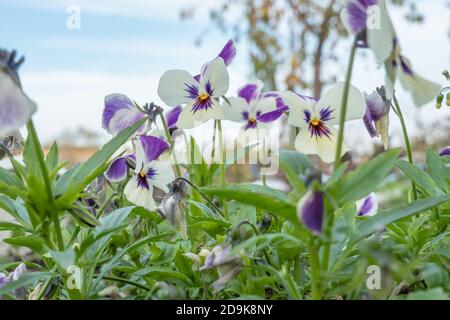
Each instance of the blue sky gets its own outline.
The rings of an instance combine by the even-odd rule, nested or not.
[[[0,0],[0,38],[2,47],[18,49],[27,59],[21,72],[24,89],[40,106],[35,118],[36,125],[44,140],[51,140],[67,129],[73,129],[81,126],[101,132],[101,116],[104,95],[114,92],[123,92],[139,102],[158,101],[156,91],[158,78],[165,70],[176,68],[185,69],[193,73],[197,72],[202,63],[214,57],[229,37],[212,29],[207,17],[210,0],[170,0],[160,1],[136,0],[132,1],[120,0],[70,0],[39,0]],[[444,7],[444,1],[438,0],[417,1],[426,18],[426,23],[420,26],[412,26],[405,23],[402,17],[404,13],[397,10],[391,12],[404,52],[413,62],[415,69],[424,76],[442,83],[441,71],[449,66],[450,45],[447,37],[449,12]],[[355,69],[354,82],[360,89],[369,91],[383,81],[383,74],[370,58],[358,60]],[[247,56],[244,43],[239,43],[237,58],[230,68],[231,92],[248,80],[250,72],[246,64]],[[81,30],[68,30],[65,23],[68,17],[67,8],[73,4],[79,5],[81,12]],[[180,9],[194,6],[198,9],[194,19],[185,21],[179,19]],[[407,111],[411,117],[422,117],[423,112],[427,117],[434,109],[431,104],[420,111],[412,110]],[[203,45],[199,47],[195,45],[195,40],[202,35]],[[400,91],[401,97],[409,105],[409,97]],[[347,61],[345,51],[341,61]],[[354,130],[362,130],[359,123]]]

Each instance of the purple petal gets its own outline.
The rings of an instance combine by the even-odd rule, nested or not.
[[[154,136],[148,136],[140,135],[142,136],[138,136],[138,138],[143,148],[147,163],[157,159],[159,156],[169,148],[169,144],[164,140],[158,137]]]
[[[283,115],[284,112],[287,111],[288,108],[286,106],[285,108],[281,108],[273,110],[274,111],[267,112],[256,117],[259,122],[265,123],[272,122],[276,120]]]
[[[195,81],[200,82],[201,78],[201,74],[198,74],[193,77]]]
[[[450,146],[444,148],[439,152],[439,156],[450,156]]]
[[[353,32],[356,34],[360,32],[366,28],[367,22],[367,11],[368,7],[378,4],[378,0],[349,0],[346,7],[348,20],[347,22],[350,26]]]
[[[365,114],[363,118],[363,121],[365,125],[367,130],[372,138],[377,136],[378,135],[376,129],[374,125],[373,120],[370,113],[368,109],[367,109]]]
[[[126,156],[120,157],[112,161],[107,170],[105,174],[105,176],[109,181],[114,182],[118,182],[122,181],[127,177],[128,169],[128,158],[134,158],[134,155],[128,155]]]
[[[102,123],[102,127],[111,134],[116,134],[126,128],[131,126],[146,116],[138,110],[134,105],[132,101],[126,96],[122,94],[110,94],[105,97],[105,107],[103,113]],[[139,129],[139,131],[143,130],[144,126]]]
[[[182,111],[182,107],[180,106],[176,106],[176,107],[172,109],[168,112],[165,114],[167,123],[169,129],[171,129],[175,127],[178,120],[179,116]]]
[[[249,104],[252,100],[253,100],[259,97],[261,90],[260,86],[256,83],[250,83],[252,84],[248,84],[241,88],[238,92],[238,96],[245,99]]]
[[[412,68],[409,63],[404,57],[400,56],[400,61],[401,67],[403,71],[406,75],[413,76],[414,74]]]
[[[270,92],[266,92],[261,95],[262,98],[269,97],[275,97],[276,99],[276,107],[279,108],[283,108],[283,109],[287,108],[286,112],[288,109],[281,96],[276,92],[272,92],[274,91]]]
[[[322,230],[322,226],[324,213],[324,206],[323,193],[321,192],[312,191],[307,194],[304,199],[301,200],[298,207],[298,214],[300,219],[302,220],[306,227],[316,234],[320,234]]]
[[[218,57],[220,57],[223,59],[226,66],[230,65],[236,55],[236,48],[234,44],[233,40],[230,39],[226,44],[222,50],[219,54]]]
[[[364,201],[361,207],[357,213],[358,216],[364,216],[368,214],[373,209],[374,205],[372,196],[368,196]]]
[[[389,106],[386,105],[383,99],[378,92],[374,91],[369,95],[365,94],[364,93],[367,108],[370,113],[371,117],[373,121],[378,121],[385,115],[389,112]]]

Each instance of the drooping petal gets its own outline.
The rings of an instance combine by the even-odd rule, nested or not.
[[[172,163],[169,161],[152,161],[148,166],[152,168],[154,173],[149,182],[156,187],[167,193],[169,191],[168,186],[175,178],[174,171],[173,173]]]
[[[103,111],[102,123],[102,127],[109,133],[113,135],[117,134],[124,129],[131,126],[146,116],[136,108],[131,100],[126,95],[120,94],[109,94],[104,98],[105,107]],[[138,129],[138,133],[142,133],[146,128],[145,124],[142,127]]]
[[[344,92],[344,82],[341,82],[326,92],[323,96],[317,103],[316,107],[314,108],[316,116],[320,114],[321,110],[328,108],[331,108],[333,111],[331,119],[326,122],[330,125],[339,123],[340,116],[342,108],[342,99]],[[362,119],[365,113],[366,109],[365,101],[363,96],[361,92],[354,86],[350,84],[348,95],[347,104],[346,121],[351,120],[358,119]]]
[[[238,96],[245,99],[249,104],[260,96],[263,85],[262,81],[258,81],[254,83],[250,83],[244,86],[238,90]]]
[[[367,32],[367,43],[369,47],[373,52],[376,58],[381,62],[386,61],[391,55],[394,49],[395,42],[396,36],[393,24],[388,14],[384,1],[378,1],[380,2],[378,6],[374,7],[373,17],[371,19],[372,22],[368,21]]]
[[[223,60],[226,66],[230,65],[236,55],[236,48],[234,44],[233,40],[230,39],[226,44],[219,54],[218,57],[221,57]]]
[[[307,110],[312,112],[317,101],[315,99],[299,95],[291,91],[286,91],[281,94],[283,100],[289,109],[289,113],[288,122],[291,125],[302,128],[307,126],[308,124],[304,119],[304,111]]]
[[[189,73],[183,70],[170,70],[165,72],[162,76],[159,81],[158,88],[158,95],[164,103],[165,103],[169,106],[174,107],[178,105],[187,103],[195,99],[194,95],[198,92],[198,88],[199,84]]]
[[[330,163],[334,161],[335,157],[336,148],[337,142],[337,130],[331,127],[332,128],[328,128],[331,133],[327,136],[318,137],[312,136],[308,130],[304,129],[301,130],[296,138],[295,143],[295,147],[297,151],[307,154],[315,154],[319,156],[324,162]],[[344,144],[342,150],[341,156],[349,150]]]
[[[365,114],[363,118],[363,121],[369,134],[372,138],[377,136],[378,135],[376,129],[374,125],[373,119],[372,119],[370,111],[367,109]]]
[[[128,169],[128,157],[130,156],[122,156],[124,157],[119,157],[112,161],[107,170],[105,174],[105,176],[109,181],[114,182],[118,182],[122,181],[127,177]]]
[[[228,91],[229,85],[229,76],[224,61],[220,58],[216,58],[207,64],[202,72],[201,82],[201,86],[204,90],[208,92],[208,85],[210,85],[212,89],[210,96],[215,97],[220,97],[224,95]]]
[[[212,119],[224,119],[225,117],[224,111],[222,106],[214,99],[212,99],[212,103],[211,107],[205,110],[199,110],[195,112],[192,109],[192,105],[187,105],[180,114],[177,124],[178,127],[184,129],[190,129],[195,127]]]
[[[313,191],[309,191],[299,202],[297,206],[297,213],[299,218],[305,225],[305,226],[315,234],[319,234],[322,232],[322,228],[324,213],[324,201],[322,192]]]
[[[137,137],[137,141],[138,141],[141,146],[145,156],[145,164],[149,163],[154,160],[158,159],[160,155],[169,149],[169,145],[164,139],[154,136],[146,136],[142,135]],[[138,143],[136,143],[136,147],[137,145]]]
[[[227,99],[230,104],[229,105],[226,101],[223,106],[224,110],[225,118],[227,120],[238,122],[241,122],[246,120],[243,116],[244,111],[245,112],[249,113],[249,106],[247,102],[244,98],[238,97],[231,97]]]
[[[27,123],[37,108],[34,102],[28,98],[18,86],[17,86],[9,75],[0,71],[0,137],[19,128]]]
[[[412,71],[411,64],[408,59],[402,57],[401,61],[402,61],[399,74],[399,78],[404,88],[410,92],[412,96],[415,105],[418,107],[422,106],[435,99],[441,89],[440,85],[439,85],[424,78]]]
[[[167,123],[169,129],[171,129],[175,127],[178,120],[180,114],[183,108],[180,106],[176,106],[176,107],[172,109],[165,114]]]
[[[263,123],[267,123],[275,121],[281,117],[284,113],[286,110],[285,108],[284,110],[280,108],[281,109],[277,109],[258,115],[257,118],[258,121]]]
[[[450,156],[450,146],[446,147],[441,150],[440,149],[439,156]]]
[[[155,202],[153,198],[153,188],[151,184],[148,185],[148,188],[144,187],[138,183],[138,176],[136,175],[131,178],[127,184],[124,189],[124,194],[127,199],[132,203],[136,205],[141,206],[151,211],[155,210],[156,206]]]
[[[357,216],[370,216],[376,213],[378,209],[378,205],[375,193],[371,193],[369,196],[356,202],[357,208]]]

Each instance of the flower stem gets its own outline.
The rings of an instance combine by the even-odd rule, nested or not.
[[[164,129],[166,137],[171,147],[171,151],[172,159],[174,163],[176,173],[177,177],[181,177],[181,171],[179,166],[174,148],[174,142],[170,134],[170,132],[168,128],[167,122],[163,114],[161,113],[160,115]]]
[[[311,286],[312,290],[311,296],[312,300],[321,300],[323,293],[320,276],[320,265],[318,251],[319,251],[316,245],[314,245],[314,239],[311,239],[308,247],[309,251],[310,269]]]
[[[407,129],[403,115],[399,104],[397,99],[394,94],[393,98],[394,104],[395,113],[396,113],[400,121],[401,126],[405,143],[408,160],[410,164],[414,164],[413,160],[412,153],[411,145]],[[411,180],[413,195],[413,199],[416,200],[418,199],[417,191],[415,183]]]
[[[40,168],[43,178],[47,194],[50,210],[50,214],[53,221],[56,233],[58,248],[60,251],[64,250],[64,245],[58,213],[55,208],[55,204],[54,199],[52,188],[47,166],[45,162],[43,153],[42,148],[40,143],[32,119],[28,123],[27,128],[32,140],[35,154],[38,160]]]
[[[221,156],[220,167],[220,177],[221,187],[225,187],[226,183],[225,164],[225,158],[226,160],[225,154],[225,150],[223,144],[223,133],[222,129],[221,120],[216,120],[217,122],[217,128],[219,135],[219,151]],[[225,198],[222,199],[225,218],[229,217],[228,216],[228,204]]]
[[[346,116],[349,91],[353,68],[357,46],[357,39],[356,36],[351,49],[349,61],[347,68],[346,77],[344,86],[344,90],[342,98],[340,118],[339,119],[339,129],[338,133],[336,150],[335,157],[334,167],[335,169],[340,165],[341,161],[341,156],[342,150]]]
[[[328,210],[328,213],[324,232],[324,236],[327,242],[325,244],[323,250],[322,263],[322,267],[325,273],[326,272],[328,271],[330,257],[332,237],[332,233],[334,224],[334,218],[335,212],[338,208],[338,206],[332,197],[328,192],[324,192],[325,195],[328,200],[331,204],[333,209],[332,211]]]

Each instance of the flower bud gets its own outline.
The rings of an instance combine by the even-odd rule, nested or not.
[[[444,98],[443,94],[439,94],[436,99],[436,108],[439,109],[442,107],[442,103]]]
[[[446,96],[446,102],[447,106],[450,106],[450,92],[448,92]]]
[[[439,156],[450,156],[450,146],[448,146],[444,148],[439,152]]]
[[[322,230],[322,226],[324,214],[324,204],[323,193],[318,191],[310,191],[302,198],[298,204],[297,209],[298,216],[299,218],[309,230],[315,234],[320,234]]]

